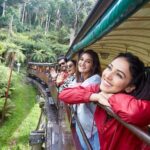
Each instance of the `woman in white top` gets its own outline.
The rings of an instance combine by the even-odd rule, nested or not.
[[[81,85],[83,86],[87,86],[91,84],[99,84],[101,80],[100,78],[101,72],[101,68],[99,59],[97,53],[92,50],[87,50],[80,55],[77,65],[76,79],[76,83]],[[100,148],[100,146],[98,136],[97,129],[94,122],[93,121],[93,117],[95,110],[96,106],[94,103],[91,103],[87,104],[79,104],[73,107],[76,108],[76,112],[79,120],[85,132],[87,137],[90,142],[93,149],[94,150],[99,150]],[[84,141],[80,131],[76,123],[76,131],[78,136],[83,150],[87,150],[87,147]]]

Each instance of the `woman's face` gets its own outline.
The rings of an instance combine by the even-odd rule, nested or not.
[[[93,61],[90,55],[85,53],[85,54],[82,55],[79,60],[78,65],[78,69],[80,73],[84,75],[84,74],[89,75],[91,72],[93,64]]]
[[[72,61],[68,61],[67,64],[67,71],[69,75],[73,75],[76,71],[76,68]]]
[[[113,60],[111,64],[109,64],[107,68],[103,71],[102,76],[102,78],[100,86],[101,91],[105,92],[106,93],[116,93],[124,91],[128,93],[129,93],[136,88],[132,85],[131,87],[130,83],[132,79],[132,77],[129,68],[129,64],[125,58],[121,57]]]

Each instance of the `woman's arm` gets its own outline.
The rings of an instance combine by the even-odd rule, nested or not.
[[[140,126],[144,126],[150,124],[150,101],[144,100],[138,100],[134,97],[126,94],[116,94],[111,97],[110,96],[109,102],[114,112],[119,116],[125,121],[129,123],[135,124]]]
[[[60,91],[59,98],[59,99],[67,103],[71,104],[86,103],[90,101],[90,98],[91,94],[99,91],[99,85],[97,84],[95,85],[91,85],[87,87],[78,86],[64,89],[61,93]]]
[[[110,105],[108,101],[109,97],[113,95],[112,94],[108,94],[101,92],[97,93],[91,94],[90,99],[90,101],[97,102],[98,102],[102,105],[111,107],[110,106]]]

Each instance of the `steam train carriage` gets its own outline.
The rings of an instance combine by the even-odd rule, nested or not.
[[[136,55],[144,62],[146,66],[150,66],[150,0],[102,0],[98,1],[92,11],[83,25],[80,31],[74,40],[67,53],[66,54],[67,59],[77,59],[78,55],[81,51],[85,51],[88,49],[92,49],[97,52],[103,68],[105,68],[110,61],[120,52],[131,52]],[[47,84],[50,90],[54,86],[50,80],[48,72],[50,67],[55,66],[57,64],[38,63],[40,64],[29,63],[29,69],[28,71],[30,76],[34,76],[39,78]],[[104,108],[108,112],[132,132],[137,136],[143,140],[146,144],[150,145],[150,136],[137,128],[137,127],[126,123],[119,118],[110,110]],[[73,140],[72,148],[68,147],[71,149],[80,149],[80,145],[78,139],[77,141],[74,129],[71,125],[70,135],[74,135],[69,139]],[[92,149],[83,131],[84,140],[87,144],[88,149]],[[66,116],[70,118],[70,112],[67,106]],[[53,89],[52,96],[57,91]],[[57,98],[56,94],[54,99],[58,99]]]

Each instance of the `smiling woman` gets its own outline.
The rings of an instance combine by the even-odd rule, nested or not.
[[[68,76],[64,81],[64,82],[58,89],[59,92],[63,90],[65,88],[72,86],[73,82],[74,82],[76,77],[75,78],[76,70],[76,61],[74,60],[71,60],[67,61],[67,70]]]
[[[76,74],[77,78],[77,82],[82,82],[88,78],[96,74],[101,75],[101,68],[100,61],[96,52],[95,52],[91,49],[89,49],[81,53],[80,57],[79,55],[78,68]]]
[[[134,83],[132,80],[136,79],[135,72],[132,77],[132,74],[130,73],[134,72],[134,71],[127,60],[128,59],[130,59],[130,55],[129,53],[127,54],[121,54],[116,57],[108,66],[103,72],[102,77],[103,80],[102,81],[100,87],[101,90],[106,93],[117,93],[121,91],[128,93],[130,93],[135,89],[135,85],[131,83],[133,82]],[[136,67],[136,63],[134,67],[135,68],[139,69],[139,73],[138,71],[137,74],[140,74],[140,71],[143,71],[144,65],[145,64],[138,63],[138,67],[142,66],[141,67],[141,69]]]
[[[76,81],[75,83],[74,81],[74,86],[76,86],[79,84],[83,86],[87,86],[93,83],[98,84],[100,83],[100,76],[101,72],[100,61],[96,52],[95,52],[91,49],[88,50],[80,54],[77,64]],[[99,147],[98,134],[96,126],[93,127],[93,115],[95,111],[96,105],[92,103],[90,104],[82,104],[74,106],[76,108],[76,112],[80,122],[81,123],[87,137],[92,146],[92,149],[95,150],[99,150]],[[80,142],[82,147],[84,150],[88,149],[86,144],[81,134],[81,131],[79,130],[79,126],[77,122],[76,123],[76,131]],[[87,122],[88,119],[88,124]]]
[[[69,76],[72,75],[74,75],[76,72],[76,61],[74,60],[70,60],[68,61],[67,62],[67,71]]]
[[[135,124],[142,129],[150,123],[150,95],[149,91],[150,79],[150,72],[145,68],[143,63],[139,59],[139,58],[135,56],[130,53],[121,53],[114,59],[102,73],[102,81],[100,85],[91,85],[87,87],[80,86],[71,88],[64,89],[59,95],[59,98],[65,102],[70,103],[68,104],[86,103],[91,101],[98,102],[103,105],[109,106],[125,121],[129,123]],[[125,127],[113,118],[108,115],[105,110],[104,110],[99,107],[97,107],[95,114],[95,119],[99,134],[99,138],[101,146],[101,150],[124,150],[128,149],[133,150],[141,150],[143,147],[143,142],[139,139],[130,131]],[[150,147],[144,147],[149,149]],[[146,86],[148,88],[143,88]]]

